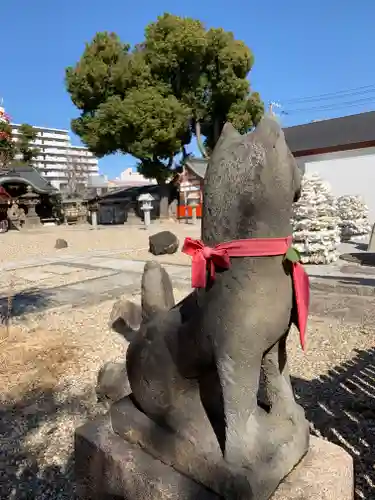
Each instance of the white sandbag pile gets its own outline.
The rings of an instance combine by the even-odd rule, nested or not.
[[[303,263],[317,264],[326,264],[336,261],[338,257],[338,246],[340,243],[340,230],[339,223],[340,221],[337,206],[337,201],[331,192],[329,184],[321,179],[318,174],[305,174],[302,183],[302,189],[300,201],[294,204],[294,210],[292,222],[293,226],[293,233],[294,247],[301,253],[301,259]]]
[[[341,240],[344,241],[348,241],[351,239],[363,239],[367,237],[371,230],[371,225],[368,218],[369,213],[369,209],[360,196],[354,196],[346,195],[338,198],[338,207],[340,218]]]

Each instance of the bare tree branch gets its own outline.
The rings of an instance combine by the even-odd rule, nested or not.
[[[73,157],[67,152],[67,167],[66,172],[67,182],[66,191],[69,196],[79,195],[83,194],[84,188],[87,182],[88,174],[88,170],[87,165],[81,162],[80,160]]]

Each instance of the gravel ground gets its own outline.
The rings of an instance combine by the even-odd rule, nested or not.
[[[39,230],[25,232],[10,231],[0,235],[0,265],[10,262],[21,261],[37,257],[60,256],[104,250],[102,251],[124,252],[124,257],[129,258],[129,251],[134,259],[144,260],[149,258],[148,247],[148,235],[163,230],[169,230],[175,233],[181,244],[186,236],[198,237],[200,233],[200,226],[191,224],[173,222],[153,223],[147,232],[140,225],[130,225],[101,227],[95,231],[90,225],[80,226],[58,226],[44,227]],[[190,263],[189,257],[179,252],[173,256],[173,263]],[[57,250],[54,247],[57,238],[64,238],[68,243],[68,248]],[[161,256],[157,258],[161,262],[171,262],[171,256]]]
[[[9,338],[5,329],[0,337],[0,387],[5,388],[0,397],[0,499],[44,499],[53,500],[74,498],[73,449],[74,429],[88,419],[105,411],[104,407],[96,402],[94,388],[98,370],[104,362],[122,358],[126,352],[127,342],[110,330],[107,324],[113,301],[90,308],[62,309],[28,316],[27,321],[11,327]],[[309,326],[309,343],[307,355],[301,352],[296,330],[290,335],[289,344],[291,371],[298,399],[305,408],[310,421],[312,432],[344,447],[354,457],[356,470],[356,499],[375,499],[375,481],[374,458],[370,450],[375,448],[375,355],[374,345],[375,331],[371,324],[350,325],[326,318],[311,318]],[[181,298],[182,292],[178,292],[176,299]]]

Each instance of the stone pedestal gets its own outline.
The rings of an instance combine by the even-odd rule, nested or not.
[[[77,429],[75,436],[75,456],[78,497],[82,500],[213,500],[223,498],[201,484],[178,472],[171,466],[147,453],[138,446],[121,437],[114,429],[121,424],[117,421],[115,412],[112,417],[108,414]],[[354,483],[352,458],[341,448],[327,441],[311,437],[311,445],[308,453],[296,468],[284,480],[271,498],[275,500],[354,500]],[[130,437],[133,442],[142,442],[135,429]],[[165,443],[164,449],[171,453],[171,463],[173,459],[172,445]],[[154,441],[155,436],[149,435],[146,440]],[[173,453],[181,453],[177,446]],[[159,440],[156,435],[155,443]]]
[[[32,229],[38,227],[42,225],[39,217],[35,214],[36,215],[31,215],[27,214],[25,220],[24,228],[27,229]]]
[[[27,206],[28,210],[25,218],[24,229],[31,229],[35,227],[41,226],[41,221],[35,210],[36,206],[40,201],[39,196],[35,193],[32,192],[31,186],[27,186],[27,193],[21,196],[21,201]]]
[[[217,500],[217,495],[149,455],[138,447],[132,445],[114,433],[109,416],[100,418],[77,429],[75,436],[75,459],[77,490],[77,497],[82,500]]]

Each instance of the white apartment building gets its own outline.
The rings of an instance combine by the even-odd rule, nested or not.
[[[69,130],[57,129],[34,126],[33,127],[37,132],[37,138],[34,143],[35,147],[39,149],[40,153],[33,163],[43,177],[49,181],[55,188],[63,190],[67,187],[69,178],[74,171],[78,182],[86,185],[88,177],[98,174],[98,160],[87,148],[80,146],[73,146],[70,141]],[[20,124],[12,124],[13,138],[17,141]]]

